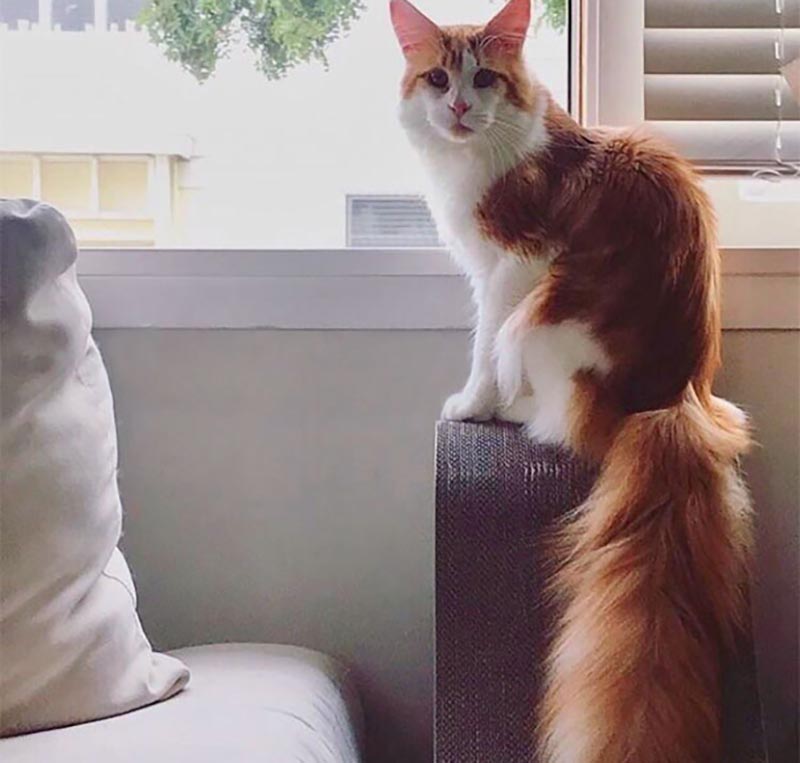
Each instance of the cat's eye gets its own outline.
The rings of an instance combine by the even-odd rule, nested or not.
[[[497,73],[491,70],[482,68],[475,74],[473,82],[475,88],[486,88],[491,86],[497,81]]]
[[[448,85],[449,80],[446,72],[440,68],[435,68],[427,73],[426,77],[429,84],[438,89],[445,89]]]

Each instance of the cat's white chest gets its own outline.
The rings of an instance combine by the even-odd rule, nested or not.
[[[487,239],[481,230],[474,209],[457,208],[448,210],[438,215],[434,215],[445,243],[448,247],[451,256],[463,271],[470,275],[474,275],[492,268],[504,254],[502,248]]]
[[[504,253],[502,248],[486,238],[480,227],[477,214],[478,207],[494,180],[478,162],[464,166],[453,166],[443,160],[430,168],[430,186],[426,197],[441,237],[458,265],[470,276],[491,268]]]

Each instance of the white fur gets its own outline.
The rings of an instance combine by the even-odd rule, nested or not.
[[[496,351],[499,385],[502,403],[510,408],[518,398],[525,383],[532,389],[532,400],[527,412],[527,425],[530,436],[543,442],[568,443],[569,410],[574,390],[573,376],[580,370],[593,370],[602,374],[607,374],[611,367],[610,359],[585,324],[575,321],[568,321],[558,324],[533,327],[521,334],[512,316],[501,329],[498,335]]]
[[[448,94],[438,96],[428,88],[418,88],[415,94],[401,103],[400,119],[425,164],[430,183],[427,198],[441,235],[455,260],[468,276],[477,308],[477,316],[470,376],[463,390],[449,398],[443,409],[443,417],[448,419],[489,418],[496,412],[498,405],[496,373],[492,356],[494,339],[507,316],[547,269],[540,260],[525,264],[509,260],[502,248],[487,240],[479,230],[475,209],[488,189],[519,161],[520,157],[541,147],[546,137],[542,117],[545,105],[544,99],[533,115],[509,109],[505,101],[491,104],[493,118],[516,126],[512,132],[498,122],[464,140],[449,137],[449,132],[441,127],[454,118],[444,99]],[[449,96],[467,98],[481,92],[462,84],[462,90]],[[484,119],[488,103],[469,111],[466,117]]]
[[[412,96],[401,103],[400,117],[404,127],[427,144],[434,138],[449,145],[473,145],[490,136],[507,138],[504,142],[509,148],[513,142],[525,143],[525,132],[531,125],[531,115],[520,111],[506,100],[503,84],[485,88],[474,88],[474,76],[481,67],[470,51],[464,51],[461,70],[457,72],[448,71],[448,87],[442,91],[425,84],[418,86]],[[462,116],[458,118],[451,108],[458,101],[466,103],[470,109]],[[473,131],[470,135],[453,131],[459,123]],[[541,108],[537,115],[537,120],[541,125],[541,115],[545,109]]]
[[[400,107],[400,120],[425,165],[429,184],[426,197],[442,237],[458,263],[470,277],[484,275],[504,254],[501,248],[487,241],[479,231],[475,209],[490,187],[519,162],[520,158],[543,148],[547,137],[543,119],[548,97],[543,91],[533,114],[518,110],[499,97],[494,87],[476,90],[467,84],[460,86],[485,99],[461,120],[475,129],[474,134],[466,138],[452,135],[451,129],[456,120],[446,103],[456,98],[456,84],[451,83],[451,90],[439,95],[427,86],[419,86],[411,97],[402,101]],[[458,91],[469,101],[470,95]]]
[[[500,401],[497,382],[497,367],[494,356],[495,341],[501,327],[518,303],[535,285],[548,268],[545,259],[525,260],[504,256],[499,248],[490,253],[495,258],[489,266],[469,275],[477,308],[477,322],[474,335],[472,365],[469,378],[463,390],[450,397],[444,405],[443,418],[460,420],[468,418],[479,419],[489,418],[498,411]],[[477,252],[484,252],[487,243]]]
[[[551,763],[574,763],[590,759],[591,755],[592,743],[598,736],[597,719],[591,707],[580,703],[574,703],[556,718],[548,738],[540,740],[542,744],[542,758]],[[577,666],[586,665],[597,646],[589,634],[573,629],[570,639],[565,643],[561,643],[554,656],[555,672],[566,674]]]
[[[467,53],[462,73],[444,94],[424,85],[400,104],[400,120],[423,159],[431,185],[426,197],[442,236],[457,263],[469,278],[477,311],[471,371],[464,389],[447,399],[441,415],[446,419],[487,419],[495,415],[514,421],[526,422],[533,437],[562,442],[566,435],[567,411],[572,391],[572,375],[581,368],[607,369],[609,362],[586,328],[575,323],[538,328],[520,336],[501,329],[520,302],[547,272],[550,258],[546,251],[536,258],[519,259],[484,237],[479,227],[475,211],[490,187],[526,156],[541,150],[548,140],[543,118],[548,96],[543,90],[532,113],[515,109],[496,88],[476,89],[470,86],[478,63]],[[459,98],[473,106],[461,120],[476,132],[466,138],[452,133],[456,118],[449,106]],[[534,397],[522,397],[533,389]]]

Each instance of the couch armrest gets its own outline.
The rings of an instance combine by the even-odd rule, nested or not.
[[[534,759],[533,718],[549,621],[542,594],[544,580],[542,532],[557,517],[577,506],[590,491],[594,476],[592,469],[562,449],[533,443],[516,426],[494,423],[482,424],[442,422],[437,425],[436,460],[436,763],[531,763]],[[753,651],[749,640],[738,663],[726,670],[724,721],[726,763],[749,763],[765,760]]]

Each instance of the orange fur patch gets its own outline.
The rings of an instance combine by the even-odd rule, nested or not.
[[[553,583],[563,605],[558,634],[551,648],[547,690],[541,708],[540,736],[543,760],[554,763],[712,763],[720,758],[720,669],[722,652],[733,647],[746,610],[745,581],[751,550],[750,510],[747,495],[737,476],[732,458],[747,447],[747,430],[714,401],[701,402],[690,388],[680,405],[670,409],[627,417],[614,438],[593,493],[560,538],[562,565]]]
[[[540,714],[541,751],[547,763],[712,763],[720,759],[720,655],[732,646],[745,609],[744,594],[752,537],[749,498],[736,472],[735,460],[748,447],[748,434],[734,407],[711,396],[711,388],[720,358],[719,272],[713,212],[691,166],[648,137],[582,129],[552,101],[545,117],[548,139],[544,148],[528,156],[492,186],[475,211],[483,234],[516,257],[552,256],[547,275],[517,309],[514,319],[519,333],[572,320],[587,326],[613,361],[610,374],[576,373],[569,420],[569,444],[583,455],[602,463],[600,481],[575,520],[562,529],[556,555],[562,564],[553,582],[563,609],[550,656],[547,688]]]
[[[544,150],[525,159],[491,187],[476,213],[484,234],[517,256],[532,257],[556,251],[550,270],[548,298],[537,302],[536,314],[530,314],[531,325],[575,319],[588,324],[612,358],[615,370],[606,384],[625,413],[665,407],[677,401],[689,382],[707,391],[719,362],[718,260],[712,209],[690,166],[651,139],[627,135],[613,137],[581,128],[553,102],[545,118],[550,141]]]

